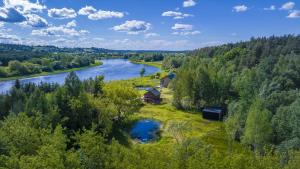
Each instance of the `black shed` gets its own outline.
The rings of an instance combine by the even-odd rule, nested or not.
[[[224,108],[220,107],[206,107],[202,109],[202,115],[204,119],[214,120],[221,121],[222,121],[225,115],[226,111]]]

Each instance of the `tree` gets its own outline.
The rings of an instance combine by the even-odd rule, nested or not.
[[[50,112],[49,108],[50,110],[49,104],[46,98],[44,93],[39,89],[35,89],[35,90],[30,96],[26,103],[25,111],[30,115],[34,115],[33,114],[38,112],[43,114],[45,115],[49,113]]]
[[[242,140],[244,144],[248,144],[253,146],[254,150],[260,152],[263,150],[263,146],[267,144],[270,140],[272,135],[272,129],[270,121],[270,112],[264,108],[264,105],[262,100],[258,99],[257,98],[251,106],[248,115],[245,128],[245,133]]]
[[[94,88],[93,93],[95,97],[98,96],[98,97],[102,95],[103,93],[104,80],[104,76],[97,76],[95,79]]]
[[[75,72],[72,72],[66,77],[64,87],[65,87],[68,94],[69,95],[72,97],[78,97],[80,93],[82,90],[82,84],[79,78],[76,74]]]
[[[144,67],[143,67],[140,72],[140,76],[143,77],[146,71]]]
[[[16,89],[20,89],[21,88],[21,84],[19,79],[16,79],[14,86]]]
[[[119,121],[138,111],[141,106],[141,101],[139,97],[139,93],[133,88],[131,86],[121,85],[123,84],[111,83],[113,84],[108,84],[104,86],[104,101],[106,102],[107,106],[112,108],[111,112],[115,112],[115,115],[118,120]]]
[[[83,169],[84,168],[92,169],[101,168],[105,168],[105,162],[108,157],[107,156],[107,146],[104,144],[105,140],[101,135],[93,130],[83,130],[85,131],[81,134],[77,133],[76,135],[77,143],[80,147],[79,152],[81,155],[81,160]]]
[[[34,155],[39,146],[43,143],[40,137],[43,132],[43,131],[38,129],[34,127],[35,125],[33,118],[28,117],[25,113],[21,113],[18,115],[11,115],[6,118],[1,124],[0,134],[2,139],[5,143],[10,153],[21,155]]]
[[[300,115],[300,100],[298,97],[298,99],[288,106],[283,106],[278,108],[276,113],[277,114],[273,116],[272,121],[272,125],[276,134],[276,143],[280,145],[283,148],[288,150],[289,149],[299,149],[300,147],[300,121],[299,123]]]
[[[7,71],[3,68],[1,66],[0,68],[0,77],[3,77],[1,78],[5,77],[9,76],[8,75]]]

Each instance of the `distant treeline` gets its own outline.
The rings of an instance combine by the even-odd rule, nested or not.
[[[1,65],[0,68],[0,78],[29,75],[42,73],[43,72],[51,72],[61,70],[84,67],[86,66],[90,66],[91,64],[95,64],[96,57],[89,55],[83,55],[67,53],[57,53],[47,54],[43,55],[43,54],[36,55],[29,53],[19,52],[21,53],[15,53],[10,50],[9,54],[5,54],[1,53],[0,60]]]
[[[174,94],[174,105],[181,109],[192,109],[201,110],[202,107],[209,106],[222,106],[228,108],[228,116],[225,122],[228,136],[233,140],[241,141],[243,144],[251,146],[257,152],[262,153],[265,146],[275,145],[277,149],[283,154],[292,149],[295,150],[300,150],[300,90],[300,36],[291,36],[260,38],[253,39],[247,42],[242,42],[234,44],[228,44],[216,47],[210,47],[196,50],[190,53],[186,59],[177,58],[177,60],[184,60],[181,67],[177,71],[177,75],[173,84]],[[170,62],[166,60],[163,62]]]

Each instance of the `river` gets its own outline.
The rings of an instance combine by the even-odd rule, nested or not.
[[[78,76],[82,80],[90,78],[93,78],[97,76],[102,75],[105,77],[105,81],[119,80],[123,80],[132,78],[141,76],[140,75],[140,70],[144,67],[146,71],[144,75],[148,75],[153,74],[159,71],[159,68],[158,68],[151,66],[139,64],[132,63],[128,60],[124,59],[108,59],[104,60],[100,60],[103,62],[103,65],[75,71]],[[49,83],[57,83],[61,85],[63,84],[66,77],[69,73],[58,73],[60,74],[55,74],[43,76],[34,77],[30,78],[20,79],[21,84],[32,83],[39,84],[40,82]],[[6,81],[0,82],[0,93],[5,93],[9,91],[14,84],[16,80],[9,80],[11,81]]]

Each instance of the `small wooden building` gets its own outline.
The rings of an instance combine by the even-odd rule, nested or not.
[[[161,94],[160,91],[156,90],[158,89],[152,88],[147,89],[147,92],[144,94],[143,99],[145,102],[155,104],[159,104],[161,101],[161,96],[160,98]]]
[[[202,109],[202,115],[204,119],[214,120],[218,121],[222,121],[225,115],[226,111],[224,108],[220,107],[206,107]]]
[[[161,79],[160,86],[162,88],[167,88],[168,87],[171,80],[175,78],[175,74],[173,73],[171,73]]]

